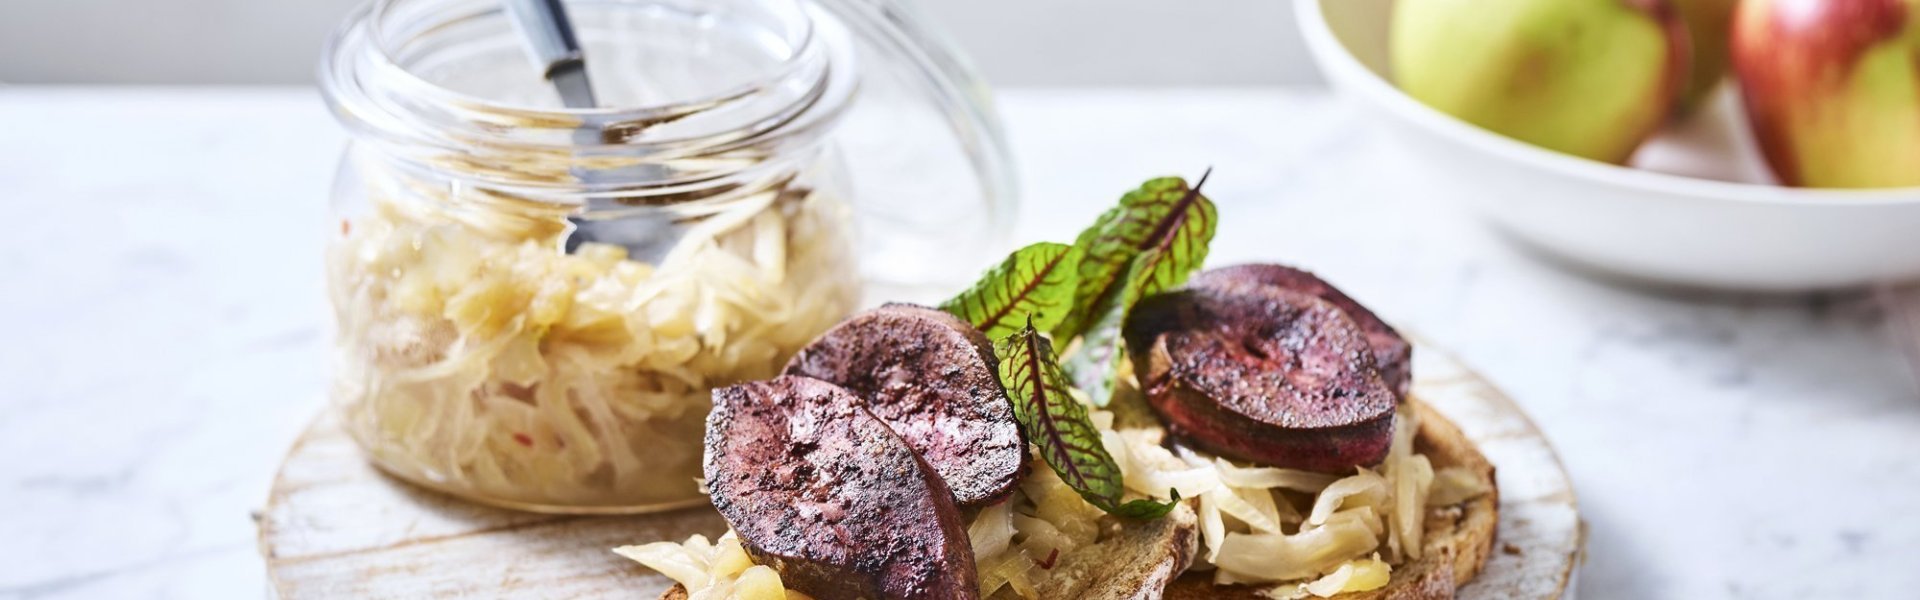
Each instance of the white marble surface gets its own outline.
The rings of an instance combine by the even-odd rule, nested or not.
[[[1381,132],[1320,90],[1006,91],[1001,98],[1028,191],[1020,237],[1064,239],[1121,191],[1148,175],[1217,169],[1208,188],[1226,216],[1213,262],[1270,258],[1309,265],[1390,317],[1455,352],[1513,393],[1556,442],[1577,483],[1592,535],[1581,598],[1913,598],[1920,587],[1920,401],[1876,304],[1863,297],[1684,297],[1613,287],[1526,257],[1466,216]],[[267,593],[250,519],[288,442],[323,402],[325,313],[319,270],[325,193],[342,136],[310,90],[157,90],[0,88],[0,205],[13,223],[0,243],[0,407],[0,598],[260,597]]]

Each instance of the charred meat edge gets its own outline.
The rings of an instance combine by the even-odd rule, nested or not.
[[[1312,295],[1271,286],[1239,283],[1186,289],[1149,298],[1136,308],[1125,327],[1129,349],[1148,400],[1172,433],[1205,450],[1231,458],[1267,465],[1341,474],[1383,460],[1391,441],[1395,396],[1373,368],[1371,350],[1360,328],[1339,307]]]

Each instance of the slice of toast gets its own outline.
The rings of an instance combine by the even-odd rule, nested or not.
[[[1063,556],[1037,590],[1042,598],[1072,598],[1088,600],[1152,600],[1188,569],[1198,549],[1197,515],[1188,504],[1183,503],[1163,518],[1150,521],[1115,521],[1109,526],[1114,529],[1099,542]],[[1020,597],[1009,588],[1003,588],[989,598],[993,600],[1016,600]]]
[[[1429,508],[1426,514],[1423,558],[1394,567],[1388,586],[1376,590],[1337,594],[1335,600],[1432,600],[1453,598],[1455,589],[1478,575],[1493,547],[1498,517],[1498,491],[1494,484],[1494,468],[1454,424],[1427,405],[1410,398],[1420,426],[1415,439],[1415,451],[1426,455],[1436,470],[1462,466],[1475,475],[1489,492],[1456,505]],[[1266,594],[1273,586],[1214,585],[1211,573],[1189,573],[1167,588],[1165,600],[1271,600]]]
[[[1184,502],[1163,518],[1150,521],[1111,521],[1111,529],[1102,541],[1059,557],[1052,574],[1037,588],[1043,598],[1071,598],[1089,600],[1153,600],[1190,566],[1198,547],[1197,514]],[[688,600],[688,591],[677,584],[660,596],[660,600]],[[1009,588],[1001,588],[989,600],[1018,600],[1019,596]]]
[[[1039,590],[1043,598],[1074,598],[1098,600],[1205,600],[1269,600],[1267,587],[1214,585],[1211,573],[1184,573],[1197,553],[1197,516],[1186,503],[1162,519],[1144,522],[1114,522],[1115,529],[1100,542],[1061,557],[1056,572]],[[1462,466],[1475,475],[1490,492],[1455,505],[1427,509],[1422,559],[1394,567],[1389,585],[1377,590],[1336,595],[1336,600],[1429,600],[1453,598],[1455,589],[1479,573],[1494,545],[1498,500],[1493,467],[1454,424],[1425,404],[1409,399],[1421,426],[1415,437],[1415,450],[1427,456],[1436,470]],[[686,600],[687,591],[677,586],[662,595],[660,600]],[[990,600],[1013,600],[1018,597],[1009,589],[1001,589]],[[1117,426],[1127,422],[1125,411],[1116,406]]]

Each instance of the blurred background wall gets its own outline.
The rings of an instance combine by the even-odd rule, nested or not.
[[[1227,85],[1318,82],[1297,34],[1288,0],[916,0],[966,49],[990,81],[998,85],[1083,85],[1090,86]],[[311,83],[314,64],[325,34],[360,0],[0,0],[0,83],[237,84]]]

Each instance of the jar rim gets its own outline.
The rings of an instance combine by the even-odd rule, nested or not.
[[[397,75],[403,76],[422,89],[445,95],[448,99],[476,105],[494,106],[504,110],[545,114],[554,116],[567,115],[619,117],[623,120],[682,113],[691,107],[712,106],[752,94],[773,84],[790,75],[803,60],[814,41],[813,19],[808,17],[798,0],[758,0],[777,5],[784,12],[790,12],[788,23],[799,27],[788,44],[792,50],[773,71],[754,80],[733,86],[726,90],[701,97],[656,104],[582,108],[533,106],[489,99],[436,85],[404,67],[398,68]],[[400,64],[394,45],[400,42],[388,35],[388,25],[401,4],[433,0],[371,0],[364,18],[368,28],[370,47],[396,67]],[[484,11],[492,13],[504,12],[496,5]]]
[[[318,68],[322,93],[335,116],[359,138],[370,138],[430,166],[434,157],[456,154],[461,162],[496,154],[542,154],[546,160],[604,159],[649,161],[715,155],[766,144],[809,144],[818,140],[850,103],[857,86],[850,46],[843,38],[847,33],[822,24],[812,4],[793,0],[761,0],[789,9],[781,12],[799,26],[786,38],[792,41],[790,53],[760,77],[703,97],[651,105],[584,108],[536,107],[480,97],[433,83],[399,64],[388,20],[404,7],[439,6],[425,0],[369,0],[354,10],[330,37]],[[465,178],[532,187],[578,187],[578,182],[529,181],[497,172],[490,176],[461,173]],[[468,14],[437,14],[439,21],[480,17],[505,18],[498,3],[468,4]],[[709,123],[667,135],[645,135],[652,126],[678,122],[701,114]],[[596,0],[603,4],[649,5],[629,0]],[[456,5],[464,0],[436,0],[444,5]],[[692,177],[701,179],[724,173],[709,173]]]

